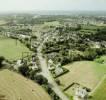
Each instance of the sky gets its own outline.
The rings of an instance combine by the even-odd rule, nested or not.
[[[92,11],[99,10],[99,11],[101,10],[106,11],[106,0],[0,0],[0,12],[7,12],[22,11],[34,11],[38,10],[36,11],[43,10],[63,10],[70,11],[77,10],[75,11],[83,10],[87,10]]]

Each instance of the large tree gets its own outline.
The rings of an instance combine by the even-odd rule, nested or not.
[[[0,56],[0,68],[3,66],[2,63],[5,59],[3,56]]]

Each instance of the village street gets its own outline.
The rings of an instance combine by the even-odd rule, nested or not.
[[[37,50],[37,54],[40,61],[41,69],[42,70],[41,74],[48,79],[49,84],[51,84],[51,87],[58,96],[63,100],[70,100],[68,98],[61,90],[54,80],[49,70],[48,69],[46,59],[45,60],[42,56],[42,53],[41,52],[43,43],[45,42],[41,43]],[[45,41],[47,39],[43,40]]]

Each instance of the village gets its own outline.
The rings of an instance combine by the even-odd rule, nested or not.
[[[92,91],[96,86],[98,82],[95,77],[93,77],[95,80],[95,84],[91,83],[87,84],[84,84],[88,82],[89,77],[83,77],[83,75],[82,75],[82,79],[84,79],[85,83],[81,80],[77,80],[80,75],[75,77],[75,73],[74,72],[78,70],[77,67],[80,69],[78,65],[75,65],[76,69],[75,70],[72,66],[73,73],[71,70],[71,65],[65,67],[65,65],[71,64],[78,62],[80,66],[80,63],[77,61],[82,61],[81,63],[84,61],[92,61],[91,63],[95,62],[98,63],[105,69],[105,67],[104,67],[106,62],[105,57],[103,58],[98,58],[106,55],[106,36],[105,34],[106,30],[104,25],[106,21],[101,18],[100,20],[99,17],[95,17],[91,19],[92,18],[88,16],[84,17],[82,16],[69,18],[61,18],[61,21],[54,21],[48,22],[46,21],[50,16],[47,17],[47,19],[43,19],[43,16],[39,16],[42,17],[43,21],[36,24],[31,24],[31,22],[27,24],[19,24],[18,21],[19,20],[17,16],[14,16],[11,22],[1,25],[0,26],[0,38],[3,39],[13,39],[15,46],[19,45],[19,43],[21,43],[30,51],[24,52],[22,51],[19,58],[10,60],[6,58],[5,57],[5,62],[2,63],[7,64],[8,68],[8,69],[21,74],[25,77],[32,80],[40,85],[46,90],[53,100],[89,100],[90,96],[92,100],[92,95],[90,95]],[[102,71],[98,72],[101,76],[99,78],[101,79],[104,74],[105,74],[105,70],[104,71],[100,70]],[[85,70],[81,70],[82,74],[86,73],[86,68]],[[90,70],[91,70],[91,65],[90,65],[86,67]],[[89,76],[91,74],[95,76],[94,74],[90,73],[87,72]],[[55,15],[54,17],[55,20],[59,20],[57,15],[57,19],[55,19]],[[100,38],[99,35],[100,33],[102,33]],[[52,17],[51,20],[53,20]],[[68,76],[68,78],[65,77]],[[89,78],[92,79],[92,77]]]

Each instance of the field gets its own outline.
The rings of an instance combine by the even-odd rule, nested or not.
[[[0,25],[1,25],[8,23],[4,20],[1,20],[0,18]]]
[[[14,59],[15,60],[20,58],[21,56],[22,58],[22,52],[30,52],[28,48],[26,48],[23,44],[18,41],[17,40],[17,44],[16,45],[16,40],[8,38],[0,38],[0,56],[4,56],[6,59],[13,60]]]
[[[71,84],[76,83],[80,84],[80,85],[88,88],[92,90],[93,90],[102,78],[104,75],[105,73],[106,75],[106,64],[100,64],[95,62],[87,61],[81,61],[79,62],[75,62],[71,64],[69,64],[65,66],[64,67],[70,70],[70,72],[58,78],[60,81],[62,85],[61,86],[62,90],[65,90],[65,93],[69,95],[71,95],[74,93],[70,92],[75,89],[71,89],[74,87],[70,87]],[[68,87],[70,88],[67,88]]]
[[[18,74],[8,70],[4,70],[0,71],[0,100],[44,100],[45,97],[45,100],[51,100],[49,96],[39,85],[35,83],[30,80],[29,80]]]
[[[52,21],[54,22],[46,22],[44,23],[45,27],[46,25],[49,26],[57,26],[61,24],[57,21]]]
[[[106,100],[106,76],[105,78],[98,88],[96,90],[93,95],[93,98],[90,100]]]

